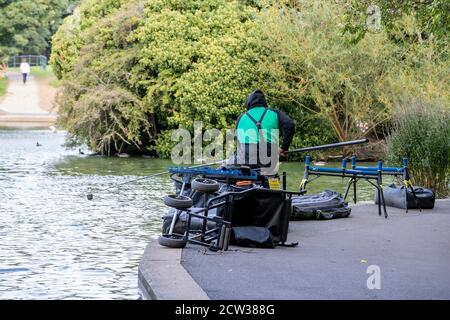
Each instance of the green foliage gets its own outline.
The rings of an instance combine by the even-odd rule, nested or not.
[[[395,39],[403,41],[407,39],[409,43],[414,42],[420,42],[425,38],[433,38],[441,45],[448,46],[448,39],[450,23],[450,2],[446,0],[419,0],[415,1],[407,0],[352,0],[346,6],[346,24],[344,30],[354,35],[354,40],[358,41],[364,37],[368,31],[367,21],[372,12],[368,11],[369,6],[375,5],[379,7],[381,27],[391,35]],[[420,31],[413,34],[409,34],[407,38],[403,37],[397,38],[398,32],[407,33],[402,22],[405,16],[413,16],[417,22],[418,27]]]
[[[62,21],[63,16],[66,14],[67,9],[72,1],[68,0],[48,0],[44,1],[28,0],[18,0],[14,1],[6,0],[0,0],[0,61],[4,61],[8,56],[21,53],[32,54],[40,54],[49,48],[51,35],[56,31]]]
[[[56,88],[60,87],[61,83],[56,77],[51,66],[47,66],[47,68],[37,67],[31,67],[31,74],[37,78],[40,79],[45,79],[48,84],[53,87]]]
[[[310,1],[302,2],[293,8],[276,5],[265,10],[260,17],[261,25],[267,40],[267,46],[272,49],[268,59],[262,60],[262,65],[269,76],[268,88],[276,96],[327,120],[340,141],[359,138],[369,132],[389,118],[389,106],[383,100],[387,74],[393,70],[395,63],[392,58],[395,48],[383,34],[375,34],[365,39],[356,45],[350,46],[341,32],[343,25],[343,7],[328,1]],[[366,128],[362,129],[364,123]]]
[[[73,70],[74,65],[78,62],[82,53],[80,49],[91,42],[100,41],[100,38],[89,37],[89,33],[95,33],[99,20],[112,14],[118,10],[126,1],[122,0],[112,1],[114,0],[85,0],[75,9],[72,15],[66,18],[56,34],[53,37],[52,41],[53,47],[50,62],[57,77],[61,79],[68,73]],[[136,18],[140,17],[137,14]]]
[[[257,26],[253,19],[257,12],[253,8],[243,5],[236,1],[215,0],[189,1],[160,0],[147,2],[145,23],[138,31],[136,36],[144,46],[140,63],[147,72],[147,77],[137,79],[137,83],[148,89],[144,99],[152,105],[157,116],[157,122],[162,131],[157,140],[156,149],[160,155],[168,156],[172,144],[168,130],[181,127],[193,130],[193,123],[200,120],[205,123],[205,129],[214,127],[220,129],[232,127],[239,113],[243,111],[243,100],[253,87],[259,77],[255,64],[261,51],[257,34]]]
[[[396,113],[394,130],[388,141],[389,161],[397,166],[401,162],[403,157],[408,157],[414,184],[430,188],[436,192],[439,197],[447,197],[450,193],[449,187],[450,179],[450,112],[448,106],[444,107],[437,105],[429,105],[414,100],[408,101],[400,106]]]
[[[392,41],[391,35],[384,31],[368,33],[359,42],[351,44],[351,35],[341,33],[346,23],[345,16],[347,5],[342,1],[320,1],[306,0],[293,5],[272,5],[263,10],[259,19],[266,40],[266,46],[272,49],[267,58],[261,59],[261,65],[267,76],[266,88],[276,99],[283,100],[327,120],[338,139],[342,141],[375,134],[382,124],[390,121],[392,106],[405,96],[422,96],[427,102],[440,97],[448,97],[448,60],[442,60],[441,49],[432,42],[410,45],[406,47],[396,41]],[[414,33],[418,26],[415,17],[403,17],[402,23],[407,34]],[[408,35],[398,33],[399,37]]]
[[[156,150],[160,156],[168,156],[173,143],[170,139],[170,130],[182,127],[192,130],[194,120],[202,120],[207,128],[213,127],[221,129],[232,127],[239,113],[243,111],[243,101],[260,77],[255,65],[260,51],[257,35],[257,25],[254,21],[255,9],[235,1],[216,0],[188,1],[163,0],[146,2],[136,1],[131,5],[127,1],[99,0],[87,0],[82,2],[78,10],[66,20],[54,37],[51,63],[58,78],[63,79],[63,90],[59,100],[60,121],[68,130],[72,143],[87,143],[94,149],[105,152],[114,151],[119,140],[121,149],[130,152]],[[123,89],[132,95],[132,106],[141,113],[132,114],[140,120],[132,137],[136,140],[128,141],[124,133],[107,139],[116,143],[104,143],[108,131],[103,128],[104,124],[95,117],[88,117],[99,126],[94,134],[94,126],[85,122],[89,119],[83,118],[83,126],[76,125],[76,119],[84,114],[75,110],[104,109],[98,97],[88,97],[91,88],[98,88],[103,85],[100,89],[114,90]],[[114,110],[119,106],[113,102]],[[125,141],[132,142],[129,146]]]
[[[57,100],[59,107],[59,123],[68,129],[68,144],[72,145],[85,143],[93,149],[108,154],[119,152],[146,152],[154,134],[152,130],[152,116],[130,81],[132,69],[136,66],[140,47],[128,37],[137,27],[143,13],[143,1],[122,1],[123,10],[117,10],[118,1],[106,1],[94,2],[90,0],[83,3],[77,12],[66,22],[55,36],[54,51],[51,61],[59,77],[63,79],[62,88]],[[63,37],[70,30],[75,30],[70,37]]]
[[[248,93],[259,87],[266,93],[270,105],[284,111],[296,120],[297,128],[292,147],[300,147],[368,136],[376,137],[382,127],[392,121],[392,107],[407,97],[414,97],[427,103],[448,101],[449,65],[445,47],[424,31],[423,18],[407,10],[394,19],[396,28],[383,28],[377,32],[366,32],[357,42],[353,41],[357,31],[344,32],[357,7],[345,1],[307,0],[302,1],[236,0],[83,0],[72,16],[68,17],[53,38],[52,66],[57,77],[62,80],[62,90],[59,96],[60,123],[67,128],[71,143],[87,143],[91,148],[105,153],[124,152],[154,152],[163,157],[169,156],[172,147],[171,130],[181,128],[193,129],[194,121],[202,121],[205,128],[233,128],[238,115],[244,111],[243,102]]]
[[[62,79],[64,75],[71,71],[79,56],[79,50],[83,44],[80,34],[80,9],[76,8],[71,16],[67,17],[52,39],[52,52],[50,60],[54,72],[58,79]]]

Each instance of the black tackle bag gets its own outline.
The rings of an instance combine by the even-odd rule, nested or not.
[[[292,209],[291,220],[324,220],[349,217],[351,209],[340,194],[331,190],[326,190],[321,193],[317,194],[297,196],[292,198]]]
[[[405,186],[396,186],[394,183],[388,186],[383,188],[383,192],[386,205],[397,208],[406,209],[418,209],[419,207],[422,209],[433,209],[435,202],[435,194],[432,190],[421,187],[414,186],[414,192],[416,196],[417,202],[413,194],[409,188],[407,191]],[[378,192],[375,192],[375,203],[378,204]]]

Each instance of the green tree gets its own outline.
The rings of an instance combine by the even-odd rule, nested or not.
[[[5,60],[8,56],[21,53],[34,54],[39,54],[44,53],[49,49],[51,36],[59,26],[64,15],[68,14],[69,4],[73,2],[68,0],[0,0],[0,60]]]
[[[444,46],[448,46],[448,40],[450,24],[450,2],[446,0],[398,0],[394,1],[388,0],[352,0],[346,4],[346,24],[344,30],[356,36],[353,40],[358,41],[370,30],[370,20],[372,16],[379,13],[379,25],[389,33],[393,35],[402,29],[402,19],[406,16],[414,16],[421,31],[407,38],[403,37],[399,38],[402,40],[408,39],[409,42],[420,41],[424,38],[435,37],[437,42]],[[374,12],[375,10],[380,12]]]
[[[270,76],[268,86],[275,96],[290,102],[328,121],[340,141],[363,137],[390,117],[389,108],[383,93],[386,83],[386,77],[395,64],[391,57],[396,49],[383,34],[376,34],[355,45],[348,45],[345,36],[341,35],[343,7],[338,4],[325,1],[304,1],[293,7],[276,5],[265,9],[260,18],[262,28],[266,37],[267,46],[272,48],[269,58],[261,62]]]
[[[418,16],[411,14],[402,15],[396,22],[401,28],[367,33],[359,42],[352,42],[353,34],[344,32],[350,3],[343,0],[268,1],[186,0],[83,0],[73,15],[67,18],[54,37],[51,62],[58,77],[63,80],[62,91],[59,97],[60,123],[68,129],[70,143],[86,143],[93,149],[106,153],[123,152],[155,152],[161,156],[168,156],[174,143],[170,138],[171,130],[181,127],[193,130],[194,121],[202,120],[205,128],[232,128],[238,114],[244,110],[243,101],[249,92],[258,87],[266,91],[270,105],[284,110],[296,120],[298,127],[293,146],[302,146],[355,138],[379,132],[382,126],[391,123],[391,107],[405,98],[416,98],[427,103],[448,105],[448,63],[442,46],[430,37],[417,41],[407,40],[422,29]]]
[[[70,142],[75,144],[86,143],[93,149],[107,153],[113,153],[117,151],[138,152],[156,151],[163,156],[169,155],[172,144],[170,140],[170,129],[182,127],[193,130],[193,121],[202,120],[207,126],[222,129],[232,126],[237,116],[243,109],[243,100],[260,78],[256,64],[260,49],[257,26],[254,21],[257,11],[253,7],[242,4],[238,1],[215,0],[187,1],[166,0],[150,1],[137,1],[85,0],[74,14],[66,20],[53,39],[54,44],[51,62],[59,78],[63,79],[62,93],[59,98],[60,123],[68,129]],[[111,99],[115,92],[121,99]]]
[[[272,5],[263,10],[259,20],[266,39],[266,46],[272,48],[268,58],[261,61],[262,66],[268,74],[268,90],[272,89],[272,94],[328,121],[339,140],[346,140],[369,135],[376,132],[383,125],[391,121],[393,104],[405,97],[419,97],[423,101],[448,98],[448,92],[445,88],[448,80],[448,60],[440,60],[442,50],[433,42],[412,44],[405,46],[400,42],[392,41],[392,34],[383,29],[368,33],[357,43],[350,42],[352,35],[341,32],[346,24],[345,15],[348,5],[346,1],[319,1],[309,0],[295,3],[291,0],[288,5]],[[399,22],[404,26],[403,31],[398,37],[406,37],[421,28],[414,16],[404,16]]]
[[[185,1],[167,0],[147,1],[145,23],[137,32],[137,36],[144,46],[140,63],[148,72],[137,81],[147,89],[144,99],[152,105],[155,111],[160,132],[157,141],[156,149],[160,155],[169,155],[172,144],[168,130],[181,127],[192,130],[194,121],[201,120],[206,126],[221,129],[232,127],[237,116],[243,109],[243,100],[259,80],[259,72],[256,66],[258,56],[262,54],[258,27],[254,20],[258,10],[237,1],[213,0],[189,0]]]
[[[58,121],[68,130],[68,145],[86,144],[93,149],[108,154],[119,152],[145,152],[154,136],[152,129],[152,115],[130,82],[130,75],[138,62],[140,46],[129,35],[138,27],[143,15],[143,1],[95,1],[89,0],[82,3],[73,15],[67,19],[54,38],[54,48],[51,60],[57,74],[63,81],[62,89],[57,100],[60,108]]]

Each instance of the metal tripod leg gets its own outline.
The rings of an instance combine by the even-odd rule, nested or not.
[[[372,185],[377,189],[378,197],[378,209],[379,215],[380,217],[382,213],[381,208],[382,205],[383,207],[383,209],[385,218],[389,217],[388,216],[388,215],[385,203],[384,193],[381,185],[373,183],[373,182],[368,179],[365,180],[370,183]]]
[[[354,177],[350,178],[348,182],[346,187],[346,191],[344,197],[344,201],[347,198],[349,190],[352,184],[354,178],[352,178]]]
[[[383,205],[384,215],[387,220],[388,216],[385,203],[384,193],[382,187],[380,187],[381,198],[382,200]]]

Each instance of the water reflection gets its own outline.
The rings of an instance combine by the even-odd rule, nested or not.
[[[0,130],[0,299],[73,299],[80,298],[103,299],[138,299],[137,284],[137,264],[151,235],[156,235],[160,228],[160,217],[166,212],[160,198],[172,188],[171,182],[165,177],[144,180],[94,197],[94,201],[86,201],[85,194],[92,188],[103,188],[138,176],[160,171],[167,167],[167,162],[147,159],[110,159],[99,157],[83,157],[76,152],[63,149],[64,133],[53,134],[46,131]],[[43,145],[37,148],[36,141]]]
[[[73,156],[67,156],[60,160],[55,166],[55,168],[58,172],[58,174],[67,175],[111,175],[146,175],[160,171],[166,171],[170,161],[157,159],[152,159],[141,157],[122,158],[114,157],[109,158],[100,156],[79,155]],[[102,166],[98,166],[100,162]]]

